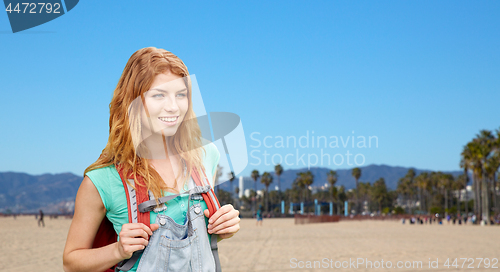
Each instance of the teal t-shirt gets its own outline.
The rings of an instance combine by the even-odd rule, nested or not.
[[[106,210],[106,216],[112,224],[117,234],[121,231],[122,225],[128,223],[128,212],[127,201],[124,187],[120,177],[114,165],[97,169],[91,171],[86,174],[91,180],[97,189]],[[184,224],[187,212],[188,204],[188,195],[184,194],[175,198],[167,203],[167,209],[159,213],[164,214],[172,218],[177,224]],[[212,187],[214,183],[213,178],[220,159],[220,154],[214,143],[210,143],[204,146],[206,154],[202,151],[203,163],[207,177]],[[152,211],[150,213],[150,223],[153,224],[158,213]],[[203,199],[201,205],[202,211],[208,208]],[[135,272],[139,262],[137,262],[129,272]],[[190,205],[196,204],[198,200],[192,201]],[[166,195],[171,195],[174,193],[166,192]],[[208,218],[205,217],[206,224],[208,225]],[[210,242],[211,235],[207,233]]]

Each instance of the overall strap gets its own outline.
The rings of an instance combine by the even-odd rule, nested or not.
[[[211,186],[210,189],[207,193],[203,193],[202,196],[206,203],[209,210],[209,218],[220,208],[220,204]],[[221,268],[218,250],[217,242],[218,236],[217,234],[211,234],[211,248],[215,263],[216,272],[221,272]],[[202,169],[203,173],[203,176],[200,176],[197,170],[194,167],[192,176],[194,181],[196,185],[201,186],[209,185],[204,169]]]

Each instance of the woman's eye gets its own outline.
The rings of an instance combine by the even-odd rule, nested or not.
[[[162,94],[156,94],[152,96],[155,98],[161,98],[165,96]]]
[[[178,95],[178,96],[183,97],[187,96],[186,95],[185,93],[181,93],[179,94]]]

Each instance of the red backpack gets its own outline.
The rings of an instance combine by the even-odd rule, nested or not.
[[[137,185],[135,192],[136,201],[132,200],[135,198],[130,194],[135,190],[127,183],[127,180],[121,168],[116,167],[121,178],[125,190],[127,202],[129,220],[129,224],[133,222],[133,216],[136,215],[138,223],[142,223],[149,227],[150,227],[150,212],[140,212],[138,208],[139,204],[150,200],[146,186],[144,184],[142,177],[137,176],[137,183],[141,184],[144,186]],[[111,222],[105,216],[102,221],[100,226],[95,236],[92,248],[99,248],[116,242],[118,237]],[[208,208],[210,217],[221,207],[212,187],[209,192],[201,194]],[[205,186],[209,184],[206,174],[203,169],[203,177],[201,177],[194,167],[191,176],[197,186]],[[217,250],[217,237],[212,234],[212,250],[216,264],[217,271],[220,271],[220,263]],[[117,265],[116,265],[104,271],[105,272],[114,272]],[[133,176],[129,175],[129,181],[133,182]]]

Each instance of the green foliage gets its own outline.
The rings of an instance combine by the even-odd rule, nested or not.
[[[432,214],[437,214],[435,213],[444,214],[443,209],[442,207],[434,206],[435,207],[431,207],[430,212]]]
[[[234,204],[230,192],[221,189],[220,188],[216,194],[219,201],[221,205],[221,206],[227,204]]]
[[[395,207],[393,211],[394,211],[394,213],[399,215],[400,214],[404,214],[405,212],[403,208],[399,206],[398,206],[396,207]]]
[[[384,209],[383,207],[382,214],[389,214],[390,212],[390,208],[389,207],[385,207]]]
[[[455,214],[457,213],[457,209],[456,206],[454,206],[448,209],[446,209],[446,212],[449,214]]]

